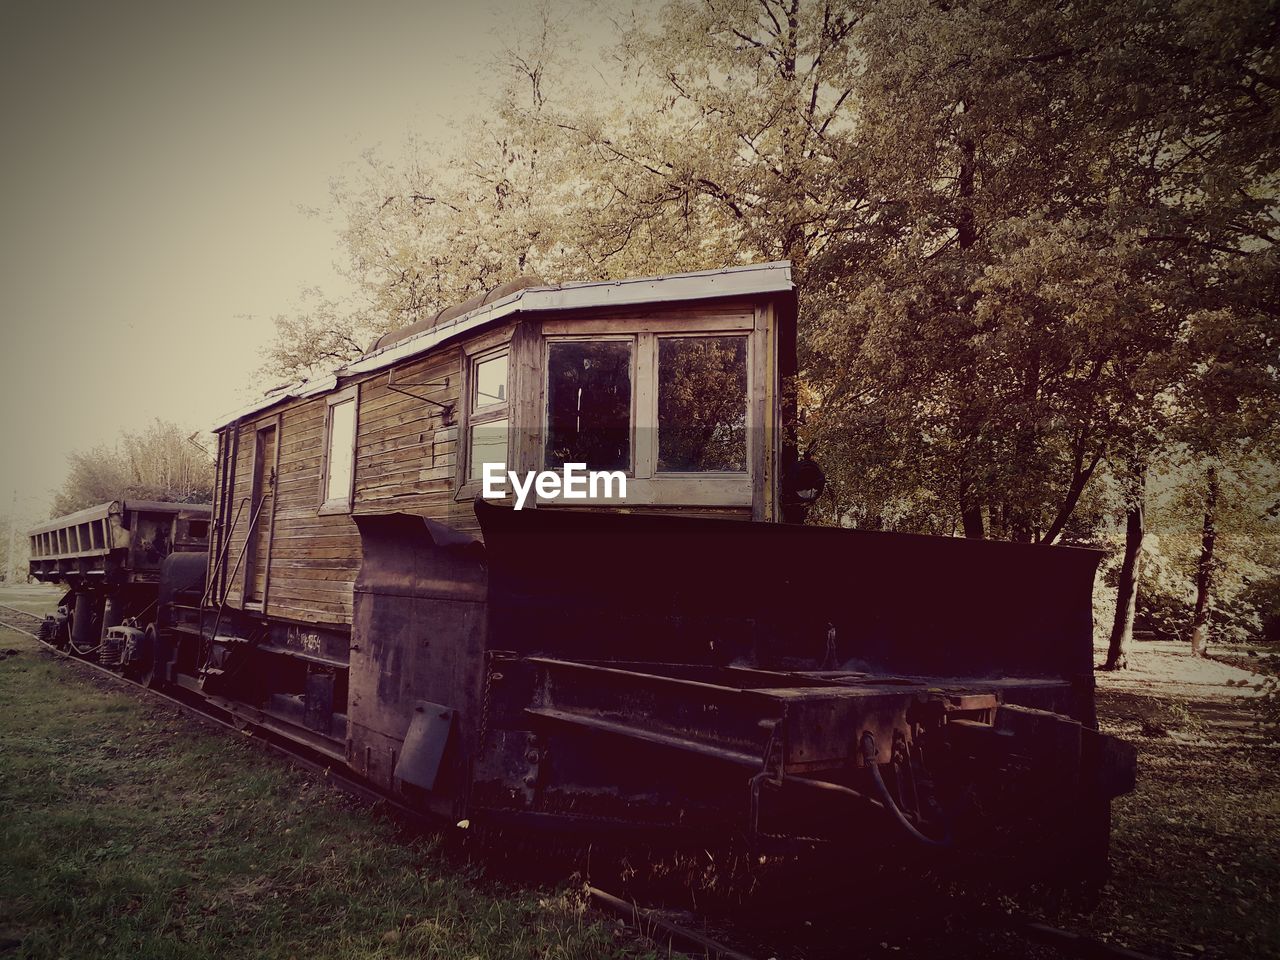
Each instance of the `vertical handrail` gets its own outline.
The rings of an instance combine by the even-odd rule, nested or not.
[[[227,459],[225,487],[225,498],[227,509],[234,498],[234,493],[237,481],[237,466],[239,454],[240,436],[239,424],[232,430]],[[224,565],[217,570],[219,581],[218,591],[220,596],[226,596],[227,584]]]
[[[205,603],[213,589],[216,582],[217,571],[225,560],[226,554],[229,549],[234,531],[244,507],[248,502],[250,498],[246,497],[241,499],[240,503],[221,550],[221,554],[217,559],[213,568],[214,575],[208,578],[205,591],[201,598],[198,609],[202,615]]]
[[[229,578],[233,580],[252,540],[254,529],[269,496],[264,494],[260,499],[252,514],[246,534],[246,538]],[[219,603],[218,613],[206,642],[202,642],[201,653],[197,667],[197,671],[203,670],[225,610],[226,602],[225,591]],[[274,477],[271,483],[274,487]],[[228,547],[231,542],[228,537]],[[249,500],[246,496],[244,503]]]

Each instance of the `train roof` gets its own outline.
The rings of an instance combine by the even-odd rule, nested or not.
[[[340,378],[380,370],[519,313],[569,311],[623,307],[792,292],[791,262],[783,261],[718,269],[620,280],[576,282],[548,285],[534,277],[522,277],[381,337],[364,355],[327,376],[274,389],[252,403],[220,418],[212,429],[216,430],[290,399],[301,399],[332,391]]]
[[[33,535],[107,517],[113,513],[121,514],[128,512],[173,513],[191,512],[207,514],[211,512],[211,506],[207,504],[137,500],[130,499],[109,501],[49,520],[30,529],[27,535]]]
[[[507,298],[525,289],[546,288],[546,283],[536,276],[524,276],[497,286],[462,302],[445,308],[430,316],[398,329],[384,334],[375,341],[364,356],[370,356],[401,342],[456,318],[472,313],[487,305]]]

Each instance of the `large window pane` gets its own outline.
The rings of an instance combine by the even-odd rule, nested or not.
[[[745,336],[659,339],[658,363],[658,414],[659,448],[658,470],[678,472],[711,471],[744,472],[746,468],[747,348]]]
[[[347,501],[351,491],[353,448],[355,424],[356,403],[353,399],[334,404],[329,409],[329,429],[326,490],[325,501]]]
[[[582,342],[549,343],[548,431],[546,463],[547,468],[558,468],[566,463],[584,463],[591,469],[624,470],[630,467],[631,343],[614,341]]]
[[[472,400],[472,411],[492,405],[506,402],[507,398],[506,394],[508,375],[508,356],[503,354],[476,362],[474,369],[474,390]]]
[[[503,418],[475,425],[471,428],[469,469],[470,479],[476,480],[483,479],[485,463],[499,464],[505,471],[507,456],[508,430],[508,418]]]

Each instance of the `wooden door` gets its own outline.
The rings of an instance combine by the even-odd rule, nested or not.
[[[266,599],[271,534],[276,480],[277,444],[277,429],[274,424],[256,430],[254,458],[251,520],[252,524],[245,561],[244,599],[246,604],[262,605]]]

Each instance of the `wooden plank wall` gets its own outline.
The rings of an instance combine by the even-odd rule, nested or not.
[[[318,515],[326,410],[326,395],[288,403],[241,425],[231,518],[252,489],[253,451],[257,429],[279,417],[279,457],[274,516],[264,513],[257,523],[272,526],[265,614],[303,621],[343,625],[351,623],[354,583],[360,560],[360,538],[355,524],[347,514]],[[442,409],[421,399],[421,395],[456,406],[461,379],[461,349],[455,347],[395,368],[396,383],[442,383],[437,387],[405,386],[419,398],[389,389],[387,371],[374,374],[359,382],[354,512],[382,512],[401,509],[422,512],[465,529],[477,528],[471,504],[452,501],[457,428],[444,426]],[[227,565],[233,567],[243,551],[253,504],[247,501],[231,537]],[[228,582],[228,606],[243,608],[243,566]]]
[[[354,506],[354,513],[377,513],[401,510],[424,514],[464,530],[478,532],[471,501],[455,502],[455,469],[458,446],[458,425],[461,419],[462,347],[454,347],[395,369],[395,382],[417,396],[410,396],[389,388],[386,372],[361,384]],[[445,425],[443,409],[418,397],[455,405],[451,425]]]
[[[351,623],[354,582],[360,562],[360,537],[348,514],[318,515],[326,410],[326,395],[288,402],[242,424],[228,523],[251,490],[256,429],[278,419],[279,461],[274,513],[258,522],[272,526],[265,614],[308,622],[344,625]],[[478,535],[472,502],[455,500],[464,350],[457,344],[393,368],[395,383],[416,396],[390,389],[387,370],[367,375],[359,384],[353,513],[417,512]],[[750,326],[755,305],[739,303],[688,305],[659,312],[630,310],[594,313],[589,319],[612,321],[611,326],[644,329],[651,318],[667,330],[673,320],[690,330],[713,330],[729,321]],[[528,339],[519,335],[513,345],[514,398],[542,406],[541,341],[530,322]],[[232,533],[226,561],[229,571],[243,550],[253,504],[246,504]],[[511,454],[527,469],[536,468],[541,455],[537,436],[516,436]],[[242,608],[243,568],[228,579],[228,606]],[[444,423],[444,410],[420,397],[455,405],[451,425]],[[557,332],[571,332],[573,320],[558,320],[546,325]],[[711,515],[722,512],[713,504],[692,512]]]
[[[276,508],[266,609],[269,615],[328,623],[349,623],[351,614],[351,582],[358,567],[359,539],[356,529],[346,514],[317,515],[321,497],[321,467],[325,429],[326,395],[320,395],[285,408],[282,413]]]

